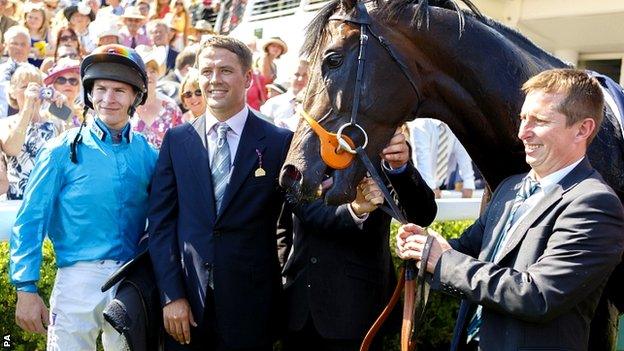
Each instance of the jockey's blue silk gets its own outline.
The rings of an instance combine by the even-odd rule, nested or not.
[[[158,153],[142,135],[131,131],[128,123],[122,131],[123,138],[121,143],[113,144],[111,134],[105,124],[98,118],[93,126],[82,128],[82,143],[77,147],[78,164],[73,164],[70,159],[70,145],[79,130],[74,128],[51,140],[41,149],[27,184],[22,205],[18,213],[10,241],[10,279],[19,291],[35,292],[42,259],[42,241],[47,234],[54,246],[57,266],[64,267],[82,261],[105,260],[127,261],[137,254],[139,240],[145,228],[148,205],[148,190]]]

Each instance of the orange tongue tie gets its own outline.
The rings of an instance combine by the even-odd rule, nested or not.
[[[321,157],[326,164],[333,169],[339,170],[347,168],[352,162],[355,155],[344,151],[339,147],[339,143],[336,134],[327,131],[316,121],[312,118],[302,109],[300,113],[310,126],[312,130],[316,133],[320,141],[320,151]],[[344,140],[353,148],[355,147],[353,142],[348,136],[343,135]]]

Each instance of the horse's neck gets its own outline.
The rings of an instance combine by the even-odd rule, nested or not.
[[[520,36],[513,37],[514,32],[501,33],[495,28],[484,24],[470,16],[466,16],[466,28],[460,38],[456,17],[449,17],[449,12],[443,13],[439,10],[431,12],[430,28],[418,30],[406,25],[397,27],[404,38],[412,43],[406,57],[414,58],[410,63],[410,68],[417,80],[421,80],[423,101],[418,110],[418,117],[436,118],[446,122],[455,133],[489,182],[494,185],[508,175],[522,171],[526,168],[522,147],[516,135],[520,110],[524,97],[520,86],[529,78],[542,70],[565,65]]]

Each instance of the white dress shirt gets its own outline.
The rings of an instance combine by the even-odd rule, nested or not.
[[[287,92],[273,97],[267,100],[260,108],[260,112],[270,118],[273,123],[281,127],[290,129],[290,121],[294,115],[297,121],[299,116],[295,116],[295,96],[291,90],[288,90]]]
[[[438,189],[440,184],[436,184],[435,176],[437,165],[438,143],[439,132],[438,125],[444,122],[435,119],[425,118],[418,118],[407,123],[410,133],[410,142],[412,146],[412,160],[414,164],[427,184],[432,189]],[[475,178],[471,160],[467,152],[456,137],[449,128],[448,130],[452,145],[451,154],[448,161],[449,165],[446,179],[448,179],[458,166],[459,168],[459,173],[463,181],[463,188],[468,189],[475,189]]]

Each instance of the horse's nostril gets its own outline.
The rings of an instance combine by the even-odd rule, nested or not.
[[[293,165],[284,165],[282,172],[282,186],[289,188],[291,187],[300,185],[302,178],[302,173]]]

